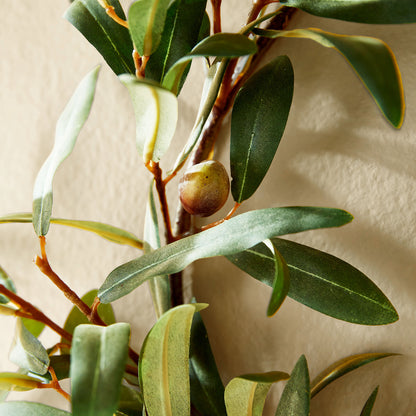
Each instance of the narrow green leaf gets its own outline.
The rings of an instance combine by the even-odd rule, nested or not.
[[[158,86],[150,81],[140,80],[133,76],[125,74],[119,76],[120,81],[126,86],[131,97],[134,109],[136,121],[136,145],[139,153],[143,158],[145,163],[151,161],[158,162],[168,148],[175,132],[178,115],[178,108],[177,99],[175,95],[165,89]]]
[[[93,221],[77,220],[58,218],[50,217],[50,223],[64,225],[92,232],[110,241],[120,244],[130,245],[130,246],[141,249],[143,248],[143,242],[137,238],[134,234],[114,226],[107,224]],[[17,213],[0,217],[0,224],[5,223],[32,223],[32,213]]]
[[[70,373],[72,397],[72,410],[74,416],[113,416],[117,408],[120,392],[122,379],[127,358],[130,330],[130,326],[124,322],[104,327],[89,325],[81,325],[76,327],[72,344]]]
[[[237,94],[233,108],[231,123],[230,158],[232,182],[231,189],[234,200],[239,203],[251,197],[258,187],[268,171],[277,149],[284,131],[292,102],[294,79],[293,69],[288,56],[279,56],[254,74],[243,86]]]
[[[112,271],[99,290],[98,295],[102,303],[109,303],[127,294],[150,278],[156,276],[175,273],[182,270],[194,261],[198,259],[237,253],[271,237],[319,228],[341,226],[351,221],[353,216],[345,211],[336,209],[309,207],[281,207],[252,211],[234,217],[217,226],[192,236],[184,238],[122,265]]]
[[[288,266],[286,262],[279,252],[272,240],[272,242],[274,253],[274,262],[275,276],[273,282],[272,289],[272,294],[269,303],[267,311],[267,316],[273,316],[277,311],[280,307],[285,299],[289,291],[290,283],[290,279]]]
[[[140,55],[141,56],[150,56],[158,47],[161,40],[167,14],[168,8],[172,0],[138,0],[132,4],[129,10],[128,17],[129,28],[135,48]]]
[[[413,23],[416,22],[416,3],[412,0],[346,0],[342,1],[336,0],[281,0],[282,5],[299,8],[307,12],[318,16],[343,20],[361,23],[386,24]]]
[[[309,373],[306,359],[304,355],[302,355],[295,366],[290,376],[290,378],[282,394],[275,416],[309,416],[310,408],[310,398],[309,377]]]
[[[360,416],[370,416],[372,412],[373,407],[378,393],[379,386],[377,386],[372,393],[366,402],[364,407],[361,413],[360,412]]]
[[[18,373],[6,372],[0,372],[0,390],[5,391],[25,391],[34,389],[38,387],[39,383],[39,379],[23,374]],[[0,406],[2,406],[2,403],[0,403]]]
[[[18,416],[70,416],[71,413],[39,403],[31,402],[19,401],[14,402],[8,402],[0,403],[0,416],[11,416],[9,415]]]
[[[360,271],[344,261],[326,253],[288,240],[278,239],[272,240],[288,265],[290,276],[290,286],[288,296],[301,303],[313,309],[338,319],[353,323],[367,325],[380,325],[393,322],[398,319],[398,315],[391,303],[374,283]],[[243,252],[227,257],[234,264],[253,277],[272,287],[274,276],[274,259],[269,249],[262,243]]]
[[[174,63],[191,51],[198,41],[201,27],[205,12],[207,0],[174,0],[169,6],[160,44],[157,49],[151,56],[146,67],[146,77],[154,80],[161,83],[165,74]]]
[[[145,254],[161,247],[159,232],[159,228],[156,207],[153,192],[154,181],[152,181],[150,187],[146,210],[145,219],[144,240],[145,238],[144,249]],[[153,277],[155,278],[149,280],[149,286],[157,318],[170,309],[171,305],[170,298],[170,285],[168,275]]]
[[[10,278],[9,276],[4,269],[0,266],[0,284],[4,286],[7,289],[13,292],[14,293],[16,293],[16,289],[13,282]],[[0,294],[0,304],[6,304],[10,301],[9,300],[8,298]]]
[[[97,67],[87,74],[78,86],[59,119],[56,126],[55,139],[55,143],[52,151],[42,166],[35,181],[33,196],[33,223],[35,231],[39,237],[47,234],[49,228],[53,199],[52,188],[53,178],[57,169],[64,160],[69,156],[73,149],[77,138],[82,127],[88,117],[92,105],[99,68]]]
[[[255,42],[240,34],[222,33],[218,33],[206,38],[197,44],[190,53],[179,60],[170,68],[165,77],[162,85],[171,91],[175,94],[178,94],[180,84],[183,74],[187,67],[189,62],[194,58],[199,57],[206,57],[213,56],[225,58],[239,57],[240,56],[251,55],[257,52],[257,47]]]
[[[194,314],[191,331],[189,361],[190,379],[190,392],[191,402],[198,411],[201,416],[227,416],[224,398],[224,387],[217,368],[215,360],[210,345],[207,332],[200,313],[198,312]]]
[[[370,93],[381,111],[388,121],[396,128],[400,128],[403,122],[405,106],[403,88],[401,76],[394,54],[386,43],[376,38],[361,36],[352,36],[340,35],[323,31],[319,29],[299,29],[288,31],[273,31],[255,30],[255,33],[265,36],[278,37],[282,36],[289,37],[311,39],[326,47],[335,49],[346,59]]]
[[[171,309],[162,316],[150,331],[144,343],[140,354],[139,371],[140,380],[143,391],[145,405],[148,416],[181,416],[190,414],[189,356],[190,331],[194,313],[207,306],[203,304],[187,304]]]
[[[45,374],[48,370],[50,360],[47,352],[38,339],[33,336],[25,326],[20,318],[17,318],[15,334],[10,353],[9,354],[9,360],[20,367],[24,369],[41,375]]]
[[[105,9],[101,6],[97,0],[75,0],[67,10],[64,15],[67,20],[82,33],[82,34],[98,51],[103,57],[112,70],[118,75],[124,73],[135,74],[135,68],[132,56],[133,46],[128,29],[117,23],[106,14]],[[114,7],[117,14],[122,19],[126,18],[122,8],[118,0],[107,0],[108,4]]]
[[[227,416],[262,416],[265,400],[272,384],[289,378],[288,374],[281,372],[269,372],[269,373],[245,375],[232,379],[225,388],[225,400],[227,411]]]
[[[393,353],[366,353],[364,354],[359,354],[346,357],[336,362],[324,370],[318,375],[314,379],[311,383],[311,397],[313,397],[328,385],[344,375],[360,367],[380,359],[396,355],[398,355]]]

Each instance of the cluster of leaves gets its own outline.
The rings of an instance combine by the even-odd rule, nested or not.
[[[154,181],[164,184],[156,174],[150,186],[143,241],[130,232],[102,223],[52,217],[53,180],[56,170],[73,149],[79,133],[90,112],[99,70],[97,66],[82,80],[57,123],[54,148],[39,173],[35,182],[32,213],[12,214],[0,218],[0,223],[15,222],[33,223],[36,234],[43,240],[52,222],[94,232],[113,242],[130,245],[144,251],[139,257],[114,269],[96,292],[90,292],[80,301],[89,308],[100,302],[97,312],[101,325],[88,325],[88,319],[94,324],[93,313],[84,315],[76,309],[71,312],[62,330],[61,354],[45,349],[37,338],[44,327],[33,323],[41,316],[28,311],[20,298],[14,299],[15,288],[4,271],[0,269],[0,313],[17,316],[17,328],[10,359],[22,369],[16,373],[0,373],[0,389],[4,391],[51,387],[60,390],[59,380],[70,377],[72,414],[77,415],[236,415],[261,415],[270,385],[289,378],[276,411],[276,415],[309,415],[310,399],[332,381],[360,366],[391,354],[372,353],[349,357],[328,368],[311,383],[305,356],[300,358],[290,375],[283,372],[244,375],[233,379],[224,387],[218,373],[199,311],[206,306],[198,303],[171,307],[168,276],[181,271],[198,259],[223,256],[248,274],[272,288],[267,315],[275,314],[287,296],[313,309],[338,319],[358,324],[381,325],[395,322],[399,318],[392,304],[370,279],[348,263],[315,249],[281,238],[285,235],[316,229],[343,226],[353,219],[349,213],[340,209],[311,207],[277,207],[243,213],[198,233],[161,244],[154,193]],[[193,128],[169,175],[173,176],[180,170],[197,144],[223,86],[226,72],[237,59],[241,62],[239,78],[246,81],[239,86],[232,109],[230,142],[231,192],[237,207],[256,192],[270,167],[284,132],[293,97],[294,74],[289,56],[279,56],[248,78],[244,78],[258,49],[255,39],[284,37],[308,39],[338,51],[353,68],[388,121],[397,129],[403,123],[404,103],[400,74],[394,56],[388,46],[380,40],[361,36],[346,36],[313,29],[274,30],[260,27],[262,23],[284,12],[282,8],[255,17],[238,33],[216,33],[211,35],[205,0],[138,0],[131,5],[127,19],[118,0],[75,0],[64,15],[97,49],[128,90],[135,111],[137,148],[152,173],[173,139],[178,117],[177,99],[194,58],[205,58],[208,69],[199,111]],[[408,23],[416,21],[416,6],[413,0],[335,1],[327,0],[287,0],[280,3],[323,17],[366,23]],[[149,280],[158,320],[143,342],[138,363],[129,349],[130,328],[128,324],[115,322],[110,303],[126,295]],[[39,404],[24,402],[1,402],[0,414],[59,416],[70,413]],[[361,414],[370,415],[378,389],[369,398]],[[156,186],[160,199],[164,187]]]

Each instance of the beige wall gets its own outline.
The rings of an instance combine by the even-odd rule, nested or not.
[[[356,216],[353,223],[341,229],[306,233],[295,238],[339,256],[355,265],[372,278],[394,303],[400,315],[400,322],[384,327],[364,327],[335,321],[288,299],[274,318],[266,318],[265,312],[270,290],[243,274],[222,259],[200,261],[194,268],[194,292],[199,300],[211,304],[205,315],[213,347],[224,381],[243,373],[276,370],[290,371],[300,354],[306,353],[312,377],[333,361],[353,353],[377,351],[393,351],[404,355],[373,364],[335,383],[313,400],[312,416],[352,416],[358,414],[374,386],[381,384],[374,415],[416,415],[415,378],[416,222],[415,218],[416,188],[416,80],[414,73],[416,66],[416,25],[396,26],[369,26],[319,19],[300,13],[293,23],[298,27],[317,27],[344,34],[367,34],[382,38],[393,48],[401,69],[406,93],[407,111],[403,128],[397,132],[385,122],[367,92],[337,53],[308,41],[288,40],[276,45],[274,53],[290,55],[295,71],[295,96],[286,131],[270,173],[257,194],[243,206],[243,210],[283,205],[316,205],[345,208]],[[61,16],[68,5],[64,0],[21,1],[3,0],[0,21],[0,75],[1,91],[0,214],[30,210],[33,181],[53,143],[54,125],[73,88],[87,71],[103,60]],[[142,236],[144,204],[149,178],[135,150],[133,114],[126,91],[104,63],[93,110],[72,155],[57,173],[54,184],[54,215],[63,217],[103,221],[126,228]],[[79,293],[98,287],[113,268],[137,255],[133,249],[115,245],[84,232],[52,226],[48,238],[48,253],[54,269]],[[0,263],[14,279],[20,295],[39,306],[59,323],[63,322],[72,305],[36,270],[32,260],[39,248],[31,225],[1,225],[0,230]],[[155,319],[146,286],[114,304],[119,320],[133,322],[133,344],[138,347]],[[198,101],[195,87],[191,85],[180,99],[182,117],[175,142],[163,164],[167,169],[188,134]],[[225,30],[237,29],[245,16],[249,0],[226,0],[224,6]],[[13,320],[1,316],[0,370],[12,369],[6,358],[12,336]],[[12,394],[13,398],[55,401],[65,406],[55,392],[35,392],[27,394]],[[193,66],[192,79],[197,84],[201,64]],[[53,334],[45,333],[44,339],[48,344],[58,341]],[[225,144],[220,156],[228,166]],[[175,189],[170,189],[173,210],[175,205]],[[276,401],[279,390],[277,386],[271,399]],[[270,405],[267,415],[274,414]]]

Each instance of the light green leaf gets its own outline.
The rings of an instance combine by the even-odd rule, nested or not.
[[[275,416],[309,416],[310,407],[309,373],[306,359],[303,354],[299,359],[292,372],[289,380],[282,394]]]
[[[416,22],[416,3],[412,0],[317,0],[282,0],[279,2],[286,6],[295,7],[299,8],[307,12],[318,16],[362,23],[388,24],[411,23]]]
[[[151,161],[158,162],[168,148],[175,132],[178,115],[178,106],[176,96],[169,91],[149,81],[141,80],[126,74],[118,76],[120,80],[127,88],[131,97],[134,109],[136,121],[136,144],[139,154],[142,155],[145,163]]]
[[[372,412],[373,407],[378,393],[379,386],[377,386],[372,393],[366,402],[364,407],[361,413],[360,412],[360,416],[370,416]]]
[[[156,276],[175,273],[182,270],[194,261],[198,259],[237,253],[271,237],[319,228],[340,226],[352,221],[352,216],[345,211],[336,209],[309,207],[281,207],[252,211],[234,217],[217,226],[192,236],[184,238],[122,265],[112,271],[99,290],[98,296],[103,303],[109,303],[127,294],[150,278]]]
[[[21,318],[24,325],[29,332],[37,339],[42,332],[45,327],[45,324],[41,322],[32,319],[26,318]]]
[[[403,89],[401,75],[395,58],[393,53],[387,44],[380,40],[372,37],[340,35],[323,31],[319,29],[299,29],[288,31],[275,31],[255,30],[255,33],[265,36],[278,37],[282,36],[289,37],[311,39],[326,47],[335,49],[344,57],[354,70],[374,99],[383,114],[390,123],[396,128],[400,128],[403,122],[405,106]]]
[[[290,276],[290,286],[288,296],[305,305],[329,316],[349,322],[366,325],[380,325],[395,322],[398,318],[397,313],[389,301],[376,285],[360,271],[342,260],[323,252],[288,240],[278,239],[272,240],[288,265]],[[269,249],[262,243],[243,252],[227,257],[232,262],[253,277],[272,287],[274,276],[274,259]]]
[[[233,379],[229,382],[225,389],[225,401],[227,409],[227,416],[260,416],[263,414],[263,410],[266,397],[272,384],[276,382],[288,379],[289,375],[282,372],[268,372],[270,373],[244,375]]]
[[[128,22],[131,35],[135,48],[140,55],[141,56],[150,56],[157,48],[161,40],[166,18],[168,8],[172,0],[138,0],[131,5],[128,15]]]
[[[115,243],[129,245],[136,248],[143,249],[143,242],[137,238],[134,234],[114,226],[107,224],[93,221],[77,220],[58,218],[50,217],[50,223],[60,224],[88,231],[93,232],[106,239]],[[32,223],[32,213],[17,213],[0,217],[0,224],[5,223]]]
[[[272,289],[272,294],[269,303],[267,311],[267,316],[273,316],[277,311],[280,307],[285,299],[289,291],[290,283],[290,279],[288,266],[276,247],[272,240],[271,242],[274,252],[274,262],[275,276],[273,282]]]
[[[205,12],[207,0],[173,0],[169,6],[160,44],[157,49],[151,56],[146,67],[146,77],[156,81],[161,82],[169,68],[177,61],[185,55],[190,52],[197,42]]]
[[[191,325],[194,313],[208,306],[204,304],[189,304],[179,306],[171,309],[162,316],[150,331],[144,343],[140,354],[139,369],[140,382],[143,390],[144,402],[148,416],[182,416],[190,414],[189,356],[189,349]]]
[[[318,375],[315,378],[311,383],[311,397],[313,397],[328,385],[337,379],[350,372],[360,367],[380,359],[396,355],[392,353],[366,353],[364,354],[359,354],[346,357],[336,362],[324,370]]]
[[[14,402],[8,402],[0,403],[0,416],[11,416],[9,415],[18,416],[70,416],[71,413],[39,403],[31,402],[19,401]]]
[[[285,128],[291,105],[293,93],[294,77],[292,66],[288,56],[279,56],[254,74],[243,86],[237,94],[233,108],[231,123],[230,157],[231,173],[232,178],[231,189],[234,200],[239,203],[251,197],[256,190],[267,173],[278,147]]]
[[[11,349],[9,356],[9,360],[23,369],[42,375],[48,371],[49,364],[50,362],[48,354],[38,339],[33,336],[25,326],[20,318],[17,318],[15,334]]]
[[[34,389],[38,387],[39,383],[39,379],[23,374],[18,373],[6,372],[0,372],[0,390],[5,391],[25,391]],[[4,404],[0,403],[0,407]]]
[[[145,219],[144,240],[145,238],[144,249],[145,254],[153,251],[161,247],[157,214],[154,198],[153,191],[154,180],[152,180],[149,193],[146,210]],[[168,275],[153,277],[155,278],[149,280],[149,286],[157,318],[158,318],[171,307],[170,296],[170,285]]]
[[[189,62],[196,57],[206,57],[213,56],[225,58],[239,57],[240,56],[251,55],[257,52],[257,47],[255,42],[240,34],[223,33],[219,33],[206,38],[198,43],[189,54],[183,57],[179,60],[170,68],[165,77],[162,84],[163,86],[171,91],[175,94],[178,94],[180,82]]]
[[[52,186],[53,178],[57,169],[64,160],[69,156],[73,149],[80,130],[87,119],[92,105],[99,68],[97,67],[87,74],[78,86],[59,119],[57,123],[55,135],[55,143],[52,151],[43,165],[40,170],[35,181],[33,196],[33,223],[35,231],[39,237],[47,234],[49,227],[53,201]]]
[[[64,15],[67,20],[82,33],[82,34],[98,51],[103,57],[112,70],[118,75],[124,73],[135,74],[135,68],[132,56],[133,46],[128,29],[117,23],[107,15],[105,10],[97,0],[75,0],[67,10]],[[118,0],[106,0],[108,4],[114,7],[116,13],[121,19],[125,19],[125,15],[121,6]]]
[[[224,399],[224,387],[217,368],[215,360],[210,345],[207,332],[200,313],[198,312],[194,314],[191,331],[189,361],[190,383],[190,392],[191,402],[198,411],[201,416],[227,416]]]
[[[127,358],[130,330],[130,326],[124,322],[104,327],[89,325],[81,325],[76,327],[72,344],[70,373],[72,397],[72,410],[74,416],[112,416],[117,409],[122,379]]]
[[[14,293],[16,293],[16,289],[13,282],[10,278],[9,276],[4,269],[0,266],[0,284],[4,286],[7,289],[13,292]],[[8,298],[0,294],[0,304],[6,304],[10,301],[9,300]]]

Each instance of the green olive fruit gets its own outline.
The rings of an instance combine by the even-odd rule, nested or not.
[[[228,197],[230,186],[227,171],[221,163],[217,161],[210,160],[191,166],[184,174],[180,181],[179,188],[179,193],[181,202],[184,208],[189,214],[205,217],[210,216],[219,210],[225,203]]]

